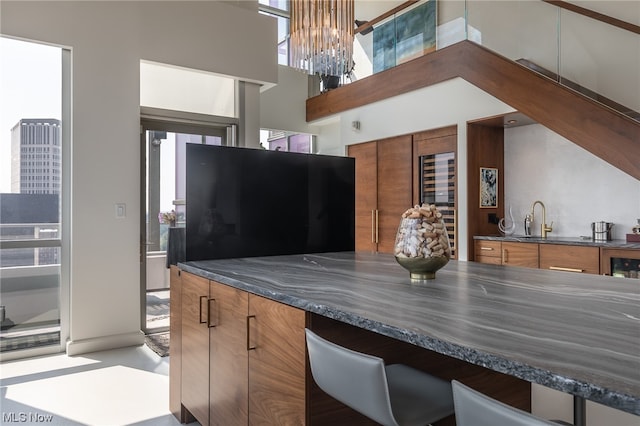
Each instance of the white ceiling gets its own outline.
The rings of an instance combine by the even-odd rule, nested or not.
[[[405,2],[407,0],[355,0],[355,9],[354,13],[355,15],[354,19],[365,21],[373,19],[379,16]]]

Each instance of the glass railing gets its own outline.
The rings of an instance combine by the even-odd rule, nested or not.
[[[60,344],[60,282],[61,262],[60,223],[1,223],[0,231],[0,353]]]
[[[540,1],[470,1],[436,2],[432,0],[422,0],[375,24],[355,37],[354,56],[355,66],[350,75],[342,77],[342,84],[350,83],[463,40],[469,40],[542,74],[635,120],[640,120],[640,34]],[[625,8],[625,2],[619,2],[619,8]]]
[[[467,22],[481,33],[481,44],[491,50],[519,63],[632,118],[639,121],[640,99],[640,36],[635,33],[541,1],[511,2],[492,1],[467,2]]]

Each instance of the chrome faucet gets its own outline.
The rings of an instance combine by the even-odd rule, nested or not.
[[[539,203],[542,208],[542,214],[543,214],[541,226],[541,236],[542,238],[546,238],[548,233],[552,232],[553,220],[551,224],[552,225],[547,226],[546,221],[546,209],[544,205],[541,201],[537,200],[532,205],[531,212],[532,220],[534,217],[534,213],[535,205]]]

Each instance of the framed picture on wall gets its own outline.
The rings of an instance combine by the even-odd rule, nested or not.
[[[497,208],[498,198],[498,168],[490,168],[480,167],[480,186],[479,190],[480,198],[480,208]]]

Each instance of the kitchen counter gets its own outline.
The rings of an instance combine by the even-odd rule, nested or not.
[[[546,244],[554,244],[571,245],[590,246],[611,248],[632,249],[640,249],[640,243],[636,242],[628,242],[625,240],[595,241],[589,237],[585,238],[581,237],[555,237],[555,236],[544,238],[537,236],[519,236],[515,235],[511,236],[491,235],[489,236],[473,236],[474,240],[486,240],[493,241],[516,242],[533,243]]]
[[[185,262],[178,265],[182,270],[367,330],[535,383],[585,398],[627,412],[640,415],[640,288],[635,281],[595,275],[585,275],[534,269],[488,265],[473,262],[451,261],[438,272],[435,281],[411,282],[408,272],[398,265],[392,255],[343,252],[337,253],[281,256]]]

